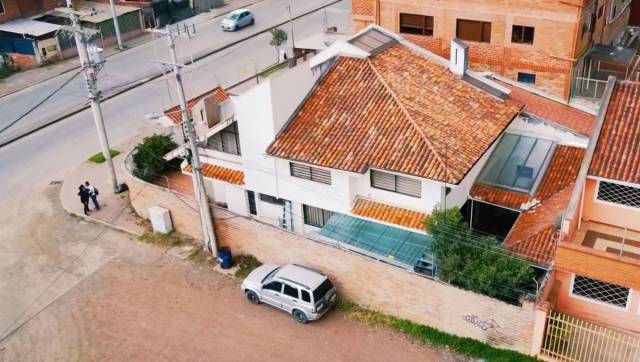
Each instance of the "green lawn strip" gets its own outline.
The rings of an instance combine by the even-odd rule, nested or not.
[[[340,298],[337,309],[350,318],[372,325],[386,327],[413,337],[431,346],[446,349],[462,355],[474,358],[483,358],[490,362],[533,361],[540,361],[534,357],[526,355],[513,351],[493,347],[489,345],[470,338],[457,336],[440,331],[434,328],[414,323],[410,321],[390,316],[361,307],[349,301]]]
[[[95,163],[99,164],[105,162],[105,160],[104,156],[102,152],[98,152],[89,158],[88,160]],[[110,148],[110,153],[112,158],[120,154],[121,152],[117,150],[111,149]]]

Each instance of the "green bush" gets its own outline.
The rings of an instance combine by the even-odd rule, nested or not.
[[[475,235],[463,221],[462,216],[456,207],[445,211],[435,210],[426,222],[427,229],[433,238],[432,250],[435,258],[437,274],[439,279],[468,290],[495,298],[513,304],[519,304],[521,297],[526,293],[535,291],[534,271],[527,261],[513,255],[508,251],[493,237]]]
[[[179,169],[180,159],[175,159],[171,161],[164,160],[163,156],[169,152],[177,148],[177,144],[173,141],[171,136],[167,135],[160,135],[154,134],[154,135],[143,139],[143,142],[137,145],[133,154],[133,161],[135,165],[134,175],[139,178],[146,181],[152,181],[156,177],[163,174],[166,169]]]
[[[90,157],[88,160],[95,163],[99,164],[105,162],[105,158],[102,152],[98,152]],[[112,158],[120,154],[121,152],[117,150],[111,149],[110,150],[110,154]]]
[[[242,279],[246,278],[253,270],[262,265],[262,264],[258,259],[251,255],[238,255],[235,259],[235,261],[239,267],[235,274],[236,278]]]

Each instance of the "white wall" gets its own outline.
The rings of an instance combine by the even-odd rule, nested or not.
[[[493,151],[499,140],[498,138],[484,155],[478,161],[461,182],[457,185],[446,185],[452,188],[452,189],[446,199],[447,204],[446,208],[457,207],[461,207],[466,201],[470,191],[477,178]]]

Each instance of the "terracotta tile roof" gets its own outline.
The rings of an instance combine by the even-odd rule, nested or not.
[[[364,199],[358,198],[352,210],[352,214],[356,215],[406,227],[425,231],[424,222],[427,217],[427,214],[398,207],[388,205],[371,201]]]
[[[552,159],[534,196],[528,194],[511,191],[497,187],[485,185],[477,183],[473,186],[470,192],[471,198],[506,207],[525,210],[539,203],[544,201],[573,183],[576,179],[583,159],[585,154],[585,149],[564,145],[560,145],[556,149]]]
[[[576,183],[572,183],[563,190],[555,194],[537,207],[523,213],[517,221],[504,245],[509,250],[535,262],[547,265],[550,264],[554,257],[556,242],[556,224],[558,219],[566,209],[570,200],[575,184]]]
[[[616,85],[614,89],[593,158],[591,162],[589,173],[590,175],[633,183],[640,184],[640,82],[621,82]]]
[[[198,102],[204,98],[212,95],[217,102],[221,103],[229,99],[230,99],[229,95],[225,90],[220,87],[217,87],[213,89],[197,96],[187,101],[187,110],[190,117],[192,116],[192,109]],[[180,110],[179,105],[175,105],[164,112],[175,124],[182,124],[182,116]]]
[[[206,163],[202,163],[202,172],[204,177],[218,180],[226,182],[232,184],[240,185],[244,185],[244,173],[241,171],[231,169],[219,166]],[[188,173],[192,173],[192,166],[188,165],[184,168],[184,172]]]
[[[545,120],[552,122],[570,130],[589,137],[593,132],[596,121],[595,116],[572,107],[568,105],[536,94],[516,86],[503,82],[498,81],[498,83],[510,89],[511,91],[510,97],[525,104],[524,112]]]
[[[268,149],[267,153],[274,156],[347,171],[364,173],[369,167],[457,184],[517,115],[523,105],[512,99],[503,102],[474,87],[451,74],[447,68],[401,44],[396,45],[368,59],[340,58],[317,85],[298,112]]]

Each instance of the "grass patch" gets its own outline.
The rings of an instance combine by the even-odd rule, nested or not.
[[[104,156],[102,152],[98,152],[90,157],[88,160],[91,162],[99,164],[105,162],[105,160]],[[121,152],[117,150],[111,149],[110,148],[110,153],[112,158],[120,154]]]
[[[449,350],[459,354],[474,358],[482,358],[492,362],[503,362],[540,361],[536,358],[513,351],[497,348],[470,338],[457,336],[440,331],[434,328],[414,323],[410,321],[390,316],[361,307],[352,302],[340,298],[337,305],[337,310],[351,318],[370,325],[386,327],[395,331],[400,332],[413,337],[424,343],[432,346]]]
[[[194,262],[198,264],[209,264],[213,266],[217,265],[217,259],[212,257],[207,251],[205,251],[201,244],[200,246],[196,246],[196,250],[190,255],[189,259]]]
[[[240,255],[235,258],[236,263],[240,268],[236,271],[235,276],[240,279],[243,279],[247,277],[249,273],[258,267],[262,265],[262,263],[252,255]]]
[[[152,244],[164,247],[172,247],[180,245],[186,242],[175,233],[171,233],[165,234],[147,231],[138,239],[146,243]]]

